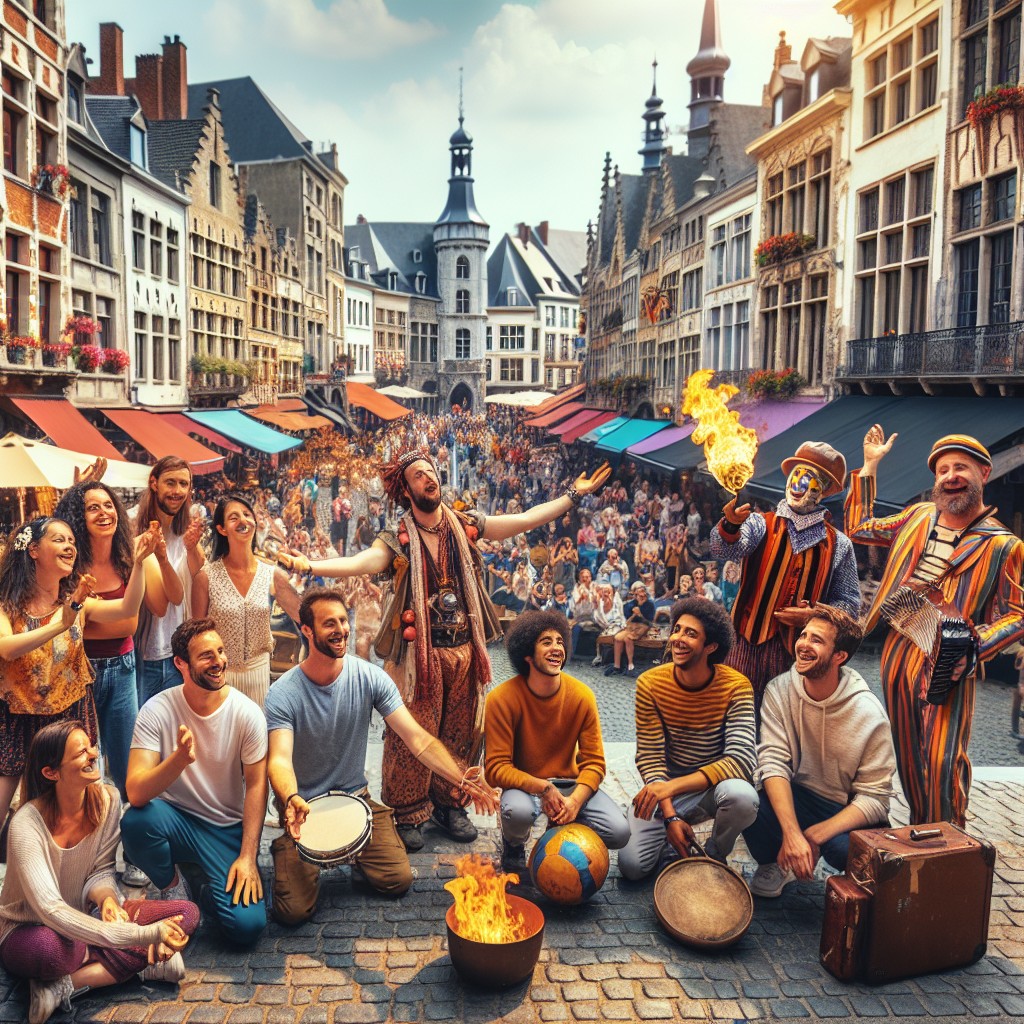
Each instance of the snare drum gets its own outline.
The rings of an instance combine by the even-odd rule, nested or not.
[[[368,843],[372,834],[372,810],[364,798],[337,791],[333,791],[309,800],[310,811],[300,830],[300,839],[296,841],[297,850],[303,860],[321,867],[332,867],[353,861]]]

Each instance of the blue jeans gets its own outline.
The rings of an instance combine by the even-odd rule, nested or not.
[[[142,661],[142,669],[139,681],[138,707],[140,707],[152,697],[163,691],[183,684],[183,677],[174,664],[173,656],[163,659],[148,661]]]
[[[124,800],[128,757],[138,708],[136,684],[136,662],[134,649],[123,655],[100,659],[90,660],[95,673],[93,688],[99,723],[101,749],[106,758],[110,775]]]
[[[626,845],[630,837],[629,825],[623,812],[606,793],[598,789],[582,806],[575,820],[593,829],[609,849],[619,849]],[[539,795],[530,794],[518,789],[507,789],[502,792],[500,807],[500,822],[503,838],[510,844],[526,844],[532,826],[541,813],[541,799]],[[570,795],[576,787],[576,780],[560,779],[551,779],[564,797]]]
[[[767,794],[763,792],[756,820],[742,832],[749,851],[759,865],[774,863],[777,859],[782,843],[782,830]],[[841,811],[847,805],[829,800],[798,784],[791,784],[795,812],[799,826],[803,830],[828,819]],[[849,848],[849,832],[839,834],[820,846],[820,853],[827,863],[840,872],[845,872]]]
[[[121,820],[121,832],[126,857],[141,869],[161,889],[173,883],[177,863],[193,863],[199,866],[209,880],[207,891],[213,906],[214,918],[226,936],[240,945],[252,945],[258,940],[266,925],[266,906],[264,900],[244,906],[241,901],[236,905],[232,903],[232,893],[225,891],[229,869],[241,851],[242,822],[230,826],[214,825],[176,807],[167,801],[157,798],[140,808],[129,807]]]

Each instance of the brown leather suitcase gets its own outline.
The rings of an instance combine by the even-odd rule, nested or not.
[[[875,985],[906,977],[968,965],[980,959],[986,952],[995,859],[994,847],[947,822],[899,828],[858,830],[851,833],[846,876],[873,895],[863,952],[864,980]]]
[[[824,919],[819,953],[821,964],[834,976],[843,982],[860,979],[864,970],[864,950],[866,934],[871,915],[872,897],[868,891],[845,875],[830,876],[826,881]]]

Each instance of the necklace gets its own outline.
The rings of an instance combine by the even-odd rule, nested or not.
[[[48,614],[58,605],[59,599],[51,602],[42,613],[37,614],[32,611],[32,601],[26,602],[25,609],[27,615],[35,619],[39,619]]]
[[[427,533],[434,535],[440,535],[445,525],[445,520],[443,519],[435,526],[430,526],[420,522],[414,518],[417,528]]]

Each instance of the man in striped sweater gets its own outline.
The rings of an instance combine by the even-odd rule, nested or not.
[[[671,663],[650,669],[638,678],[636,696],[637,766],[645,784],[633,800],[629,843],[619,853],[619,868],[624,877],[636,880],[655,870],[667,844],[680,856],[687,857],[694,839],[691,824],[714,818],[714,829],[705,849],[708,855],[724,863],[741,831],[756,819],[759,801],[751,782],[756,763],[753,695],[748,678],[723,664],[735,638],[731,619],[721,606],[695,596],[677,602],[671,612]]]

